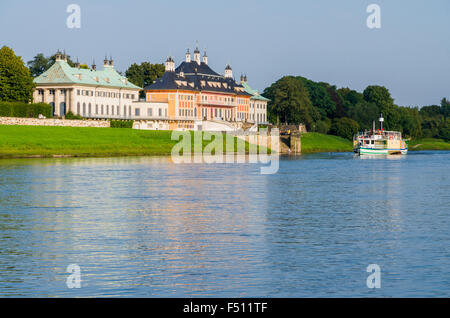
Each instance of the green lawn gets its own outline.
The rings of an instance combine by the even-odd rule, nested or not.
[[[302,135],[301,144],[302,142],[302,153],[325,152],[349,152],[353,151],[353,146],[352,142],[346,139],[339,137],[331,135],[326,135],[318,133],[307,133]]]
[[[127,156],[152,155],[170,155],[173,147],[178,141],[171,141],[171,131],[149,131],[128,129],[100,128],[58,127],[32,126],[12,126],[0,125],[0,158],[37,157],[67,156],[90,157]],[[212,142],[203,140],[203,147]],[[246,144],[246,151],[248,151],[248,144]]]
[[[409,150],[413,151],[426,150],[450,150],[450,142],[447,142],[441,139],[429,138],[425,138],[427,139],[413,140],[408,143],[409,145]]]

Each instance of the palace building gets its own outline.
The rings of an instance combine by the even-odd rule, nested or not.
[[[63,117],[69,112],[88,118],[97,118],[128,119],[133,117],[133,111],[132,104],[139,99],[139,92],[141,88],[129,82],[127,78],[120,75],[114,68],[114,63],[112,59],[105,58],[103,70],[97,70],[95,62],[90,69],[86,69],[80,68],[80,64],[76,62],[75,67],[71,67],[67,62],[67,56],[58,52],[56,56],[56,61],[49,69],[34,80],[36,87],[33,93],[33,102],[37,103],[42,102],[52,104],[54,116]]]
[[[165,65],[166,71],[162,77],[158,79],[151,85],[144,88],[147,103],[167,103],[168,114],[167,119],[170,130],[181,129],[191,129],[196,130],[208,127],[216,126],[217,130],[229,128],[234,129],[242,127],[242,123],[267,123],[267,100],[251,89],[242,77],[242,83],[238,84],[233,77],[233,72],[230,64],[225,67],[224,75],[219,74],[210,68],[206,51],[202,57],[198,48],[194,51],[193,59],[188,49],[185,56],[185,60],[177,68],[172,57],[168,58]],[[146,108],[145,103],[141,106]]]
[[[155,130],[205,130],[228,131],[250,126],[267,123],[267,99],[261,96],[247,84],[247,76],[241,76],[240,84],[234,80],[231,65],[226,65],[223,76],[209,67],[206,52],[202,57],[197,47],[192,57],[188,49],[184,61],[176,68],[174,58],[169,57],[165,64],[165,74],[151,85],[144,88],[146,100],[139,100],[139,93],[142,89],[129,81],[115,70],[113,60],[105,58],[103,70],[97,70],[95,62],[90,69],[80,68],[79,62],[72,68],[67,62],[67,57],[59,52],[56,56],[56,61],[49,69],[34,80],[36,88],[33,94],[33,101],[52,104],[55,117],[64,117],[69,111],[84,118],[101,119],[131,119],[135,121],[133,128]]]

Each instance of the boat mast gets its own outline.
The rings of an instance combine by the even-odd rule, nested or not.
[[[383,130],[383,125],[384,119],[382,114],[381,114],[379,119],[380,125],[380,129]]]

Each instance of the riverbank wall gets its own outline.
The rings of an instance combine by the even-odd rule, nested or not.
[[[0,117],[0,125],[9,125],[32,126],[46,126],[69,127],[86,127],[109,128],[111,123],[107,120],[68,120],[64,119],[42,118],[30,118],[8,117]]]

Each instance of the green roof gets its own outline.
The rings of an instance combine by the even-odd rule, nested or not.
[[[42,84],[74,84],[120,88],[137,89],[143,89],[135,85],[128,81],[127,78],[121,75],[111,66],[107,66],[102,70],[83,69],[72,67],[64,60],[59,60],[54,63],[47,71],[34,79],[34,81],[37,85]]]
[[[268,99],[260,95],[258,91],[251,88],[246,82],[243,82],[241,83],[244,88],[244,92],[245,91],[250,94],[254,96],[251,97],[251,99],[255,100],[266,101],[270,101],[270,99]]]

